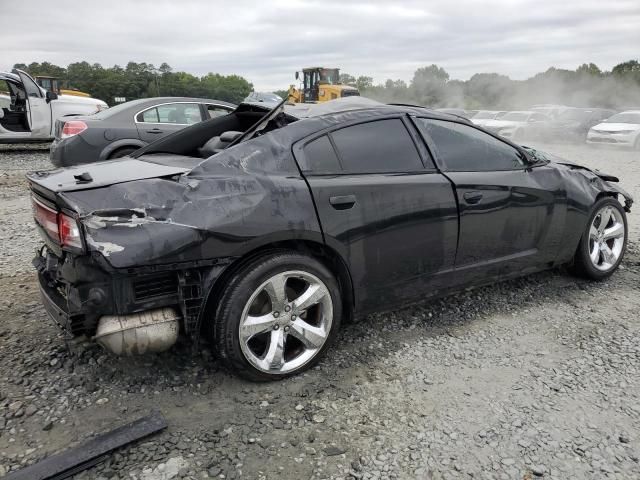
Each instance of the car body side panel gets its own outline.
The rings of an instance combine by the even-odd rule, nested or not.
[[[606,181],[599,177],[597,173],[580,166],[573,166],[568,163],[553,163],[554,167],[562,178],[567,190],[567,213],[562,235],[562,246],[558,253],[556,263],[565,263],[572,259],[581,238],[586,229],[588,218],[591,213],[593,205],[601,195],[615,196],[629,211],[634,199],[616,184]]]
[[[521,270],[528,267],[553,262],[561,245],[566,212],[566,194],[563,180],[555,168],[541,166],[536,168],[505,171],[469,172],[449,172],[445,174],[455,183],[460,211],[460,236],[456,261],[456,269],[478,269],[477,275],[506,273],[511,270]],[[469,203],[466,196],[481,195],[480,200]]]
[[[315,200],[326,243],[341,254],[350,271],[356,294],[356,308],[360,313],[374,311],[388,305],[401,304],[425,295],[426,291],[434,291],[448,286],[451,280],[450,273],[455,256],[458,227],[457,206],[450,182],[439,173],[426,172],[413,174],[385,174],[322,176],[307,176]],[[339,210],[331,206],[331,197],[353,195],[356,201],[352,208]]]
[[[305,239],[322,242],[321,232],[307,184],[298,171],[289,148],[275,139],[273,135],[267,135],[240,145],[218,155],[219,162],[207,162],[206,167],[196,167],[190,174],[182,176],[178,180],[162,178],[129,181],[91,190],[71,191],[59,193],[65,202],[80,214],[85,231],[89,250],[100,252],[114,268],[161,264],[226,257],[238,257],[263,245],[282,240]],[[266,150],[274,154],[268,158],[262,155]],[[114,169],[120,163],[113,162]]]

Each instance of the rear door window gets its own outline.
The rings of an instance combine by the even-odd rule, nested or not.
[[[229,110],[217,105],[209,104],[207,104],[206,107],[207,113],[209,118],[214,118],[226,115],[231,111]]]
[[[156,108],[152,108],[143,112],[139,115],[138,116],[138,121],[140,121],[146,123],[159,123],[159,121],[158,112]]]
[[[331,132],[331,137],[336,147],[342,168],[345,173],[359,173],[410,172],[424,169],[422,162],[412,138],[402,120],[398,118],[368,122],[351,126]]]
[[[198,123],[203,120],[199,104],[195,103],[175,103],[173,104],[165,104],[150,108],[137,115],[136,119],[138,122],[187,125]]]
[[[202,115],[198,104],[194,103],[178,103],[174,104],[159,105],[157,108],[160,123],[167,123],[187,125],[197,123],[202,121]]]
[[[439,158],[443,164],[443,169],[447,171],[481,171],[514,170],[524,168],[524,162],[519,151],[510,145],[473,127],[458,123],[432,119],[418,118],[416,122],[419,128],[431,142],[435,148]]]
[[[305,145],[303,158],[301,162],[301,167],[303,171],[309,171],[318,174],[333,174],[341,172],[341,167],[335,151],[327,135],[323,135]]]

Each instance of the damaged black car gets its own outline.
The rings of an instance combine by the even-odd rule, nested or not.
[[[44,243],[35,260],[43,303],[50,316],[69,334],[89,336],[116,354],[129,354],[168,349],[181,335],[196,343],[203,334],[230,368],[252,380],[278,379],[301,372],[319,361],[335,337],[342,321],[458,290],[565,265],[579,274],[597,280],[610,276],[622,262],[627,240],[627,218],[633,199],[617,185],[618,179],[509,142],[461,118],[413,106],[384,105],[358,98],[287,109],[281,104],[269,112],[261,106],[242,104],[231,114],[194,125],[151,144],[126,158],[72,168],[28,174],[36,222]]]

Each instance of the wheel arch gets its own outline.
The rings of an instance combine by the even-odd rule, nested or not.
[[[99,158],[101,160],[106,160],[116,151],[123,148],[133,148],[138,149],[148,145],[139,139],[127,138],[118,140],[107,145],[101,152]]]
[[[213,311],[231,277],[251,262],[260,257],[283,251],[303,254],[313,257],[327,267],[334,275],[337,281],[341,292],[343,303],[343,314],[347,322],[354,316],[355,302],[355,293],[350,271],[347,264],[337,251],[323,243],[314,240],[304,239],[290,239],[271,242],[255,248],[245,253],[224,269],[220,276],[216,278],[208,288],[207,297],[201,315],[208,315]],[[205,327],[205,321],[200,321],[201,327]]]

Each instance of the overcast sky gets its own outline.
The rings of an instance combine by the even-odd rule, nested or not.
[[[295,70],[307,66],[340,67],[343,72],[372,76],[377,83],[390,78],[409,81],[418,67],[435,63],[445,68],[451,77],[464,80],[479,72],[499,72],[516,79],[524,79],[549,67],[576,68],[580,63],[593,62],[603,69],[609,69],[623,61],[640,58],[640,0],[440,0],[334,1],[270,0],[255,1],[233,0],[112,0],[78,1],[2,0],[0,19],[0,70],[10,69],[13,64],[47,61],[64,66],[71,62],[85,60],[105,66],[124,65],[129,61],[170,64],[174,69],[201,75],[211,71],[226,74],[236,73],[245,77],[259,90],[281,89],[292,83]]]

